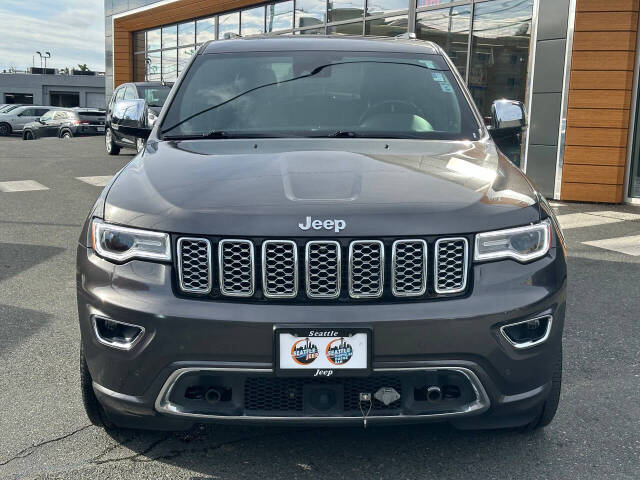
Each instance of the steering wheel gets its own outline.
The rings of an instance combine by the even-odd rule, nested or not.
[[[403,100],[386,100],[375,104],[368,108],[361,116],[359,120],[360,125],[371,116],[375,114],[379,110],[383,107],[387,105],[400,105],[404,107],[408,107],[411,113],[417,114],[421,117],[426,120],[426,117],[423,110],[419,106],[412,102]]]

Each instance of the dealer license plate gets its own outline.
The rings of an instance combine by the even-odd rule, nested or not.
[[[322,377],[328,377],[342,375],[361,375],[370,373],[371,330],[359,328],[326,328],[293,327],[289,328],[278,328],[275,332],[276,372],[282,375],[298,375]]]
[[[98,126],[97,129],[98,132],[103,132],[105,131],[105,127],[103,126]]]

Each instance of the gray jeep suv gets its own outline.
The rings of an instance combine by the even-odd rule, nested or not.
[[[145,147],[104,189],[86,221],[77,249],[77,293],[82,346],[80,361],[83,397],[88,416],[96,425],[183,430],[201,422],[325,424],[448,421],[459,428],[540,427],[551,422],[559,402],[567,275],[563,237],[551,209],[534,185],[497,149],[457,71],[439,46],[414,40],[274,37],[222,41],[203,44],[172,90],[152,130],[147,130],[144,100],[120,101],[114,106],[112,126],[124,134],[148,137]],[[494,132],[517,134],[524,124],[521,104],[501,100],[494,105]]]

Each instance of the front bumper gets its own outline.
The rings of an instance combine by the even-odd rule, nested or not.
[[[268,415],[246,410],[240,386],[232,410],[222,413],[202,412],[168,400],[165,395],[182,371],[213,371],[227,383],[241,385],[249,377],[276,378],[273,372],[273,327],[282,324],[325,326],[349,324],[373,329],[373,378],[394,375],[403,383],[434,371],[465,372],[477,394],[475,398],[449,411],[412,408],[410,395],[403,391],[403,401],[391,415],[380,411],[368,418],[371,423],[449,420],[461,427],[470,426],[490,427],[526,424],[531,421],[548,395],[552,373],[552,358],[561,346],[566,294],[566,266],[562,250],[554,248],[547,257],[527,265],[504,261],[473,265],[474,284],[466,297],[418,302],[356,304],[352,305],[288,305],[284,303],[243,303],[179,298],[173,293],[173,266],[139,261],[117,266],[103,260],[81,245],[78,249],[78,307],[83,344],[96,395],[114,422],[123,426],[171,429],[189,428],[194,422],[211,421],[324,424],[362,423],[362,416],[353,413]],[[544,314],[553,315],[552,329],[546,342],[524,350],[515,349],[500,333],[500,326]],[[99,342],[92,327],[91,315],[99,315],[144,327],[144,337],[129,351],[114,349]]]

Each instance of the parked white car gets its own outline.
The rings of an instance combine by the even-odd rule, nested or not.
[[[6,136],[15,133],[21,132],[26,124],[36,120],[49,111],[53,107],[47,106],[40,106],[26,105],[14,109],[7,113],[0,113],[0,136]]]

